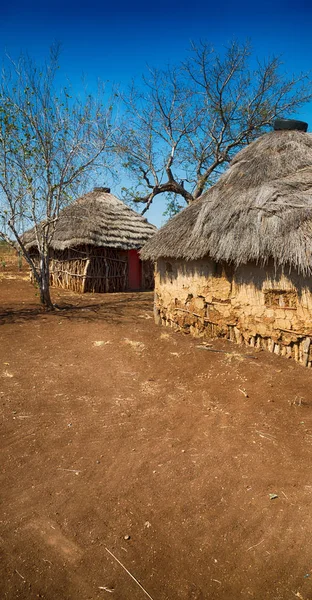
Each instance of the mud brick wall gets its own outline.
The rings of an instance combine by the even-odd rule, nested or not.
[[[312,359],[312,277],[305,277],[293,272],[278,270],[270,263],[264,267],[260,267],[255,264],[244,265],[235,269],[230,265],[216,263],[208,259],[187,262],[181,260],[161,259],[157,261],[155,273],[155,321],[198,337],[225,337],[233,341],[264,349],[277,354],[292,357],[306,366],[311,367]]]

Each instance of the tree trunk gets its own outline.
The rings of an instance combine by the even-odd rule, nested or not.
[[[50,287],[49,264],[49,256],[42,255],[40,259],[40,300],[43,305],[49,310],[53,310],[54,308],[50,295]]]

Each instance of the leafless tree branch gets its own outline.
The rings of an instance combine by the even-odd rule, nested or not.
[[[115,144],[124,168],[134,181],[134,187],[128,191],[134,201],[144,203],[144,213],[157,195],[165,193],[174,193],[184,198],[187,203],[194,201],[213,183],[237,151],[266,131],[276,117],[287,117],[312,99],[311,81],[307,75],[288,76],[282,73],[282,64],[277,56],[262,62],[258,61],[255,67],[250,64],[251,48],[249,43],[243,44],[233,41],[220,55],[206,43],[192,44],[189,59],[174,67],[169,67],[164,71],[151,68],[143,78],[143,83],[137,87],[133,84],[128,94],[122,96],[125,112],[125,120]]]
[[[87,177],[98,168],[105,169],[108,150],[112,147],[113,107],[111,100],[106,100],[102,93],[94,96],[86,95],[84,99],[72,98],[70,88],[56,89],[55,83],[59,60],[59,47],[52,47],[50,59],[45,65],[39,67],[25,54],[16,62],[8,59],[0,79],[0,237],[11,243],[15,242],[31,267],[40,289],[41,302],[52,309],[49,287],[49,260],[50,248],[60,211],[84,185]],[[40,258],[39,264],[32,259],[23,242],[23,229],[34,226],[38,253]]]

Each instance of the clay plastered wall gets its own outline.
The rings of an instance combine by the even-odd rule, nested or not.
[[[312,356],[310,340],[312,336],[312,277],[306,278],[294,273],[288,274],[276,272],[272,264],[263,269],[255,265],[243,266],[235,269],[228,265],[217,264],[210,260],[194,261],[188,262],[162,259],[157,262],[155,282],[155,314],[159,321],[199,336],[223,336],[240,343],[244,341],[253,346],[262,347],[276,353],[291,356],[311,367]]]

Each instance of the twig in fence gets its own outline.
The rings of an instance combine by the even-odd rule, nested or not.
[[[202,316],[196,313],[186,309],[180,308],[175,308],[174,311],[179,311],[184,312],[190,314],[199,318],[203,318]]]
[[[141,584],[136,577],[131,574],[130,572],[121,562],[108,548],[105,548],[105,549],[114,559],[136,583],[142,590],[147,596],[150,600],[154,600]]]

